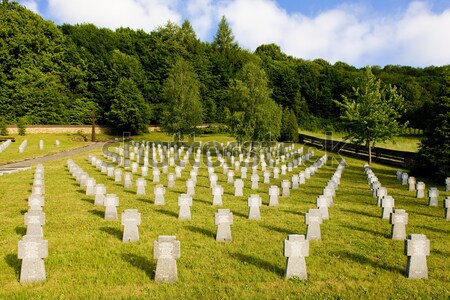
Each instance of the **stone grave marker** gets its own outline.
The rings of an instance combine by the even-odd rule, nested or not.
[[[402,185],[407,185],[408,183],[408,179],[409,175],[406,173],[402,173],[401,179],[402,183]]]
[[[275,185],[272,185],[269,189],[268,194],[269,192],[269,206],[277,206],[279,205],[278,201],[280,190],[279,192],[279,187]]]
[[[25,235],[18,243],[18,259],[22,260],[20,275],[20,283],[30,283],[35,282],[42,281],[46,280],[46,274],[44,261],[43,259],[48,257],[48,241],[41,238]]]
[[[249,213],[248,219],[254,220],[258,220],[261,218],[260,213],[260,207],[262,203],[261,197],[257,194],[251,194],[248,199]]]
[[[124,188],[131,188],[132,186],[132,173],[128,172],[125,172],[124,177]]]
[[[245,167],[241,167],[241,177],[242,179],[246,179],[247,177],[247,168]]]
[[[286,279],[294,278],[295,277],[301,280],[307,280],[307,274],[305,257],[309,256],[309,240],[305,239],[305,235],[290,234],[284,242],[284,256],[287,257],[285,275]]]
[[[26,235],[33,237],[36,237],[43,238],[43,231],[42,226],[45,225],[45,213],[41,210],[33,210],[26,212],[24,215],[24,223],[27,227]]]
[[[145,165],[141,167],[141,176],[143,177],[147,177],[148,175],[148,166],[145,166]]]
[[[139,241],[139,234],[138,227],[141,223],[141,215],[138,211],[137,209],[126,209],[122,214],[121,222],[124,227],[122,242],[135,242]]]
[[[438,206],[438,189],[434,187],[431,187],[428,192],[429,199],[428,204],[430,207],[434,206]]]
[[[402,175],[403,171],[401,170],[397,170],[396,173],[397,180],[401,181],[402,179]]]
[[[235,197],[239,197],[243,196],[243,192],[244,182],[242,179],[236,179],[234,182],[234,186],[235,190],[234,195]]]
[[[446,192],[450,192],[450,177],[447,177],[445,181],[446,188]]]
[[[322,215],[322,219],[324,220],[328,220],[329,218],[329,210],[328,212],[329,201],[327,196],[320,195],[316,200],[316,205]]]
[[[293,174],[291,179],[292,183],[292,189],[294,190],[298,190],[299,188],[299,176],[297,174]]]
[[[415,191],[416,181],[415,177],[410,176],[408,179],[408,190],[411,191]]]
[[[407,239],[405,241],[405,255],[407,256],[406,277],[414,279],[424,278],[428,279],[428,273],[427,260],[426,256],[429,256],[430,252],[430,242],[424,234],[409,234]]]
[[[44,204],[45,200],[43,195],[39,195],[33,194],[29,196],[28,201],[28,206],[30,211],[35,210],[41,211]]]
[[[160,172],[158,168],[153,168],[152,174],[153,178],[153,182],[158,183],[160,182]]]
[[[391,233],[391,238],[394,240],[402,240],[406,239],[406,225],[408,222],[408,213],[403,209],[394,209],[393,213],[391,213],[390,218],[390,224],[392,224]]]
[[[286,172],[287,168],[286,164],[282,164],[280,168],[281,168],[281,175],[286,175]]]
[[[234,183],[234,171],[232,170],[228,170],[227,175],[227,183],[232,184],[230,183]]]
[[[445,197],[444,202],[444,217],[446,220],[450,220],[450,196],[446,196],[448,197]]]
[[[281,182],[282,196],[283,197],[289,197],[290,195],[290,181],[288,180],[284,180]]]
[[[91,196],[95,195],[95,188],[96,182],[95,178],[89,177],[86,181],[86,195]]]
[[[147,183],[145,179],[141,177],[136,180],[136,184],[137,190],[136,194],[139,195],[145,195],[146,193],[145,186],[146,188]]]
[[[118,168],[117,167],[114,171],[114,180],[117,184],[117,182],[121,182],[122,178],[122,170]]]
[[[218,177],[218,175],[214,173],[212,173],[209,175],[210,183],[210,187],[211,189],[215,186],[217,185]]]
[[[306,182],[305,172],[304,171],[300,171],[302,172],[299,172],[299,184],[305,184]]]
[[[175,166],[175,174],[177,178],[181,178],[182,174],[181,173],[182,169],[181,166]]]
[[[416,185],[416,198],[424,198],[425,196],[425,192],[424,194],[425,188],[425,183],[423,182],[418,182]]]
[[[105,214],[104,219],[107,220],[117,220],[118,218],[117,208],[116,208],[119,204],[119,200],[116,194],[107,194],[104,202],[105,210]]]
[[[155,205],[165,205],[165,201],[164,197],[165,193],[165,188],[164,186],[159,184],[160,185],[155,185],[154,190],[155,201],[154,202]]]
[[[171,188],[175,188],[175,183],[176,175],[174,173],[170,173],[167,175],[168,181],[168,186],[166,187]]]
[[[384,219],[388,219],[390,218],[390,214],[393,212],[393,208],[395,204],[395,201],[393,197],[391,196],[387,196],[383,197],[381,205],[382,207],[382,214],[381,218]]]
[[[385,187],[379,187],[377,190],[377,206],[381,206],[382,201],[383,197],[387,196],[387,188]]]
[[[186,184],[187,192],[185,192],[191,196],[195,195],[195,188],[194,190],[195,185],[192,179],[188,179],[186,180]]]
[[[96,184],[94,188],[95,199],[94,204],[97,205],[104,205],[106,190],[106,188],[104,184]]]
[[[278,167],[274,167],[273,170],[274,177],[272,178],[276,179],[279,179],[279,175],[280,171]]]
[[[114,170],[115,170],[114,166],[108,166],[107,169],[107,176],[110,177],[114,177]]]
[[[251,177],[251,189],[258,189],[259,185],[258,184],[259,180],[259,176],[256,174],[252,174]]]
[[[223,204],[222,201],[222,196],[224,192],[224,190],[222,186],[221,185],[217,185],[212,188],[212,192],[213,198],[212,205],[217,206],[215,205],[220,206]]]
[[[178,198],[179,212],[178,219],[183,220],[191,220],[191,212],[190,208],[192,205],[192,198],[190,195],[186,194],[180,194],[180,196]]]
[[[42,150],[44,149],[44,142],[45,141],[41,140],[39,142],[39,149]]]
[[[178,279],[176,259],[180,258],[180,242],[176,240],[176,236],[164,236],[160,235],[157,241],[154,242],[154,257],[157,261],[155,276],[155,280],[158,282],[176,282]]]
[[[306,239],[311,240],[321,240],[321,233],[320,224],[322,224],[322,214],[319,209],[309,209],[307,213],[305,215],[305,223],[307,226],[306,235]]]
[[[231,226],[233,223],[233,216],[232,211],[231,213],[229,209],[218,209],[218,210],[215,214],[215,225],[217,225],[216,240],[216,241],[223,242],[228,242],[232,241],[231,230]]]
[[[270,174],[271,174],[269,170],[265,170],[263,173],[263,183],[268,184],[270,183]]]

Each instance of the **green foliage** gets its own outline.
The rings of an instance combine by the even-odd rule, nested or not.
[[[298,140],[298,126],[297,119],[293,111],[287,108],[284,108],[282,118],[282,122],[280,136],[279,140],[282,141],[290,141],[297,142]]]
[[[369,163],[371,163],[371,149],[376,143],[388,141],[397,134],[404,128],[406,128],[407,124],[400,124],[399,119],[404,111],[404,106],[403,97],[397,93],[397,89],[389,85],[381,87],[381,81],[372,74],[371,69],[367,66],[364,80],[358,87],[354,88],[354,99],[343,96],[343,102],[338,104],[342,106],[342,114],[341,118],[347,126],[348,134],[345,138],[357,143],[366,145],[369,149]]]
[[[232,82],[230,89],[228,108],[230,112],[227,122],[233,134],[239,142],[248,141],[253,141],[276,140],[280,135],[282,110],[271,98],[271,91],[268,87],[268,83],[266,74],[259,66],[254,63],[248,63],[243,67],[242,71],[238,73],[237,79]]]
[[[24,136],[26,133],[26,125],[28,122],[27,118],[25,117],[20,117],[18,120],[17,125],[18,129],[18,133],[20,136]]]
[[[433,118],[429,119],[429,125],[425,133],[425,137],[422,141],[419,147],[419,153],[416,166],[412,170],[419,175],[426,175],[431,176],[441,181],[450,175],[450,85],[447,89],[448,97],[441,97],[432,109],[433,114]],[[450,77],[450,75],[447,79],[450,84]]]
[[[7,125],[5,120],[4,117],[0,116],[0,134],[1,136],[5,136],[9,134],[8,131]]]
[[[163,93],[166,104],[163,109],[163,113],[161,123],[162,128],[172,135],[174,135],[182,141],[185,135],[195,133],[196,126],[202,123],[203,117],[203,111],[199,89],[199,82],[196,75],[192,69],[192,67],[188,62],[181,58],[179,58],[170,71],[168,77],[165,81],[163,87]]]

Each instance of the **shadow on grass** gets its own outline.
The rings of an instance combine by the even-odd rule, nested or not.
[[[154,201],[150,199],[141,198],[137,198],[137,200],[145,203],[154,204]]]
[[[289,234],[293,234],[293,231],[286,228],[278,227],[279,226],[265,225],[260,225],[263,227],[267,229],[281,233]]]
[[[446,230],[442,229],[429,226],[424,225],[422,226],[415,226],[416,228],[420,228],[434,232],[437,232],[445,234],[450,234],[450,231],[448,230]]]
[[[284,269],[276,265],[264,260],[257,257],[252,256],[243,254],[241,253],[230,253],[230,256],[235,259],[241,262],[242,263],[250,264],[262,269],[266,270],[266,271],[274,273],[281,277],[285,276],[284,275]]]
[[[340,208],[340,211],[346,212],[354,214],[363,215],[369,217],[376,218],[380,218],[381,213],[381,211],[379,215],[375,215],[368,212],[362,211],[357,210],[349,209]]]
[[[342,227],[348,228],[352,230],[360,231],[369,233],[373,235],[382,237],[386,238],[390,238],[391,237],[390,232],[386,233],[382,233],[377,231],[365,228],[351,225],[342,225]]]
[[[89,214],[90,213],[93,215],[95,215],[103,219],[105,215],[106,214],[102,211],[98,210],[89,210]]]
[[[248,219],[248,214],[243,214],[239,212],[235,211],[232,211],[233,215],[236,216],[246,219]]]
[[[216,233],[207,229],[190,225],[185,227],[187,229],[194,233],[197,233],[205,235],[205,236],[215,238],[216,234]]]
[[[341,259],[351,260],[352,261],[361,264],[369,265],[370,266],[377,269],[383,269],[389,272],[402,274],[403,276],[405,273],[405,269],[400,267],[387,265],[373,260],[369,258],[359,254],[347,252],[345,251],[338,251],[330,253],[330,254]]]
[[[438,216],[431,214],[420,212],[415,211],[411,213],[413,214],[417,214],[422,216],[436,218],[441,216]]]
[[[145,257],[131,253],[124,253],[121,258],[132,266],[137,268],[145,272],[148,277],[153,280],[155,276],[155,272],[156,266],[155,262],[152,260],[150,260]]]
[[[81,200],[89,203],[94,204],[95,200],[94,202],[94,199],[86,198],[81,198]]]
[[[4,257],[5,261],[14,271],[15,275],[16,275],[18,280],[19,280],[19,277],[21,265],[20,259],[19,261],[17,254],[12,253],[7,255]]]
[[[28,213],[28,210],[20,210],[20,212],[23,216],[27,211]]]
[[[201,202],[209,205],[212,206],[212,200],[210,201],[208,201],[200,199],[195,198],[194,200],[193,198],[193,202]]]
[[[119,238],[117,239],[122,240],[123,234],[122,230],[116,229],[118,228],[106,227],[101,227],[100,230],[113,236],[114,237]]]
[[[162,214],[166,214],[165,215],[178,218],[178,213],[175,213],[175,212],[163,209],[157,209],[156,211]]]
[[[124,192],[130,194],[136,195],[136,191],[130,190],[128,189],[124,189]]]
[[[299,212],[291,210],[279,210],[286,213],[292,214],[296,216],[304,216],[305,214],[305,212]]]
[[[27,230],[27,228],[23,226],[17,226],[15,229],[16,234],[20,235],[21,236],[25,235]]]

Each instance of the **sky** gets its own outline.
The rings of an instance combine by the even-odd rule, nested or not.
[[[224,14],[235,36],[236,42],[243,48],[253,51],[262,44],[274,43],[280,46],[282,52],[295,57],[312,60],[322,58],[332,63],[340,61],[359,67],[378,65],[382,67],[386,65],[406,65],[415,67],[440,66],[450,64],[450,0],[421,0],[417,1],[397,0],[358,0],[354,1],[336,0],[17,0],[25,7],[58,24],[71,24],[92,23],[99,27],[114,29],[124,27],[150,32],[170,21],[180,24],[186,19],[190,21],[199,39],[206,42],[212,42],[221,18]]]

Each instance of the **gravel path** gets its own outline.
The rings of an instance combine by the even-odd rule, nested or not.
[[[0,164],[0,172],[2,168],[3,169],[18,168],[31,167],[31,166],[49,161],[54,160],[79,154],[96,149],[103,147],[106,142],[95,142],[97,143],[92,143],[86,146],[81,147],[68,150],[57,153],[51,154],[45,156],[34,158],[24,160],[5,164]]]

